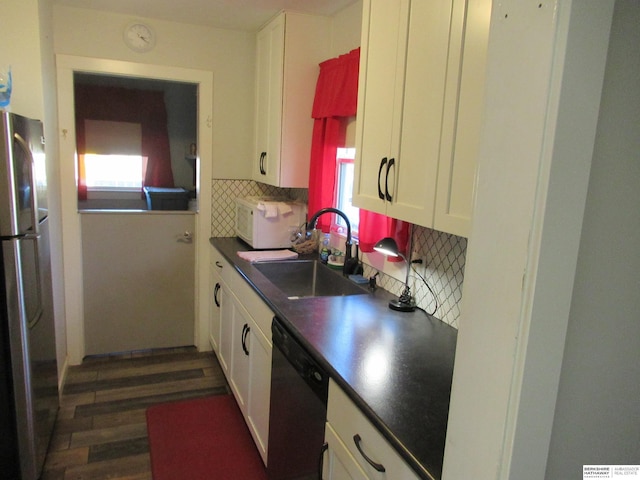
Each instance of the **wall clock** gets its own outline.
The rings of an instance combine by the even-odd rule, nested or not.
[[[125,27],[123,34],[124,41],[128,47],[137,52],[147,52],[154,48],[156,41],[155,33],[150,26],[141,22],[132,22]]]

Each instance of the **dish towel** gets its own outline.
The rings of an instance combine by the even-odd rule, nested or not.
[[[257,206],[257,210],[262,212],[263,216],[266,218],[274,218],[278,216],[278,210],[277,203],[273,202],[259,202]]]
[[[288,203],[280,202],[279,202],[277,206],[279,211],[281,215],[285,216],[288,214],[292,213],[293,211],[291,207]]]
[[[274,261],[279,260],[294,259],[298,257],[298,253],[288,250],[266,250],[262,251],[238,251],[237,254],[239,257],[252,263],[261,262]]]
[[[279,214],[286,215],[292,213],[292,209],[290,205],[284,202],[259,202],[257,206],[257,210],[262,212],[265,218],[276,218]]]

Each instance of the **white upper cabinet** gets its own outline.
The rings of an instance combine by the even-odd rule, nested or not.
[[[257,181],[280,187],[295,188],[307,188],[309,179],[309,164],[313,123],[311,113],[320,63],[329,58],[330,34],[329,18],[288,12],[283,12],[259,31],[257,36],[256,89],[256,145],[251,177]]]
[[[484,76],[491,0],[431,0],[364,0],[358,107],[356,175],[354,185],[354,205],[423,226],[462,236],[468,236],[472,209],[479,135],[483,102]]]

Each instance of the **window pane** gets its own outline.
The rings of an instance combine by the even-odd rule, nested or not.
[[[132,155],[102,155],[86,154],[84,159],[85,163],[85,168],[86,184],[88,188],[94,187],[123,188],[142,188],[144,165],[143,157]]]
[[[339,148],[337,153],[338,171],[338,176],[336,196],[336,208],[344,212],[351,224],[351,228],[355,234],[358,230],[358,225],[360,222],[359,209],[352,204],[353,192],[353,181],[354,171],[353,160],[355,157],[355,148]],[[346,226],[341,218],[337,216],[337,221],[339,225]]]

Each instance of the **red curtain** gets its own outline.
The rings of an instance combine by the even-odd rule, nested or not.
[[[171,166],[170,147],[167,125],[167,116],[163,92],[94,85],[74,85],[75,101],[76,138],[78,155],[78,199],[86,200],[86,185],[84,181],[84,168],[82,160],[86,148],[84,123],[86,119],[96,120],[130,122],[141,124],[141,133],[142,137],[141,154],[148,159],[146,173],[143,184],[146,186],[173,187],[174,183]]]
[[[314,123],[311,152],[308,211],[312,213],[335,204],[336,158],[337,148],[344,146],[346,129],[348,118],[356,115],[357,103],[360,48],[321,63],[312,112]],[[408,238],[409,224],[383,215],[360,209],[359,241],[360,249],[364,252],[371,252],[376,242],[384,237],[391,236],[396,240],[401,251],[405,252]],[[318,220],[318,228],[328,232],[331,221],[327,216],[321,216]]]
[[[337,147],[344,147],[347,120],[356,114],[359,62],[360,49],[356,49],[346,54],[321,63],[312,112],[314,122],[311,151],[308,210],[312,213],[334,205],[334,197],[336,177],[336,157]],[[322,215],[318,221],[317,227],[327,232],[330,225],[330,219]]]

